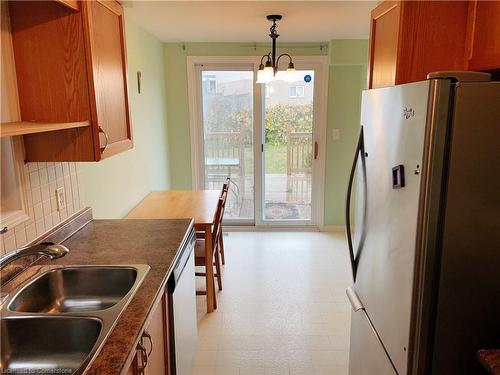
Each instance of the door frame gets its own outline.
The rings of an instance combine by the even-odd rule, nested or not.
[[[250,222],[241,222],[241,224],[269,227],[291,227],[315,227],[323,225],[324,217],[324,197],[326,144],[328,77],[328,56],[294,56],[294,63],[297,69],[303,70],[310,69],[315,71],[313,143],[318,142],[318,155],[317,164],[313,167],[311,221],[263,221],[263,195],[262,166],[264,154],[261,150],[263,131],[262,127],[263,111],[263,91],[260,84],[254,83],[254,101],[253,105],[254,133],[254,220]],[[242,66],[252,67],[256,76],[260,62],[260,56],[187,56],[186,61],[187,73],[189,120],[191,149],[192,190],[199,190],[203,188],[203,182],[201,177],[203,172],[203,138],[201,102],[200,72],[199,65],[212,66],[216,69],[243,67]]]

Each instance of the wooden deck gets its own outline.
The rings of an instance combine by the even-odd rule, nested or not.
[[[271,220],[309,220],[311,217],[311,185],[312,177],[309,173],[293,177],[286,174],[267,174],[265,184],[266,184],[265,205],[265,218]],[[225,213],[225,218],[230,219],[253,219],[254,210],[253,193],[254,195],[253,176],[247,175],[245,179],[245,185],[243,190],[240,186],[233,186],[230,193]],[[233,180],[238,184],[238,178]],[[215,189],[215,186],[211,186],[210,189]]]

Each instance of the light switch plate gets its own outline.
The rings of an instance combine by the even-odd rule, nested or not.
[[[64,187],[59,187],[61,188],[56,189],[56,196],[58,212],[65,208],[66,204],[65,198],[65,194]]]

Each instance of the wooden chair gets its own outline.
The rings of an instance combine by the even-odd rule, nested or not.
[[[221,196],[224,200],[224,204],[223,202],[224,207],[229,193],[230,185],[231,181],[229,177],[228,177],[223,185]],[[225,265],[225,259],[224,248],[223,239],[222,224],[220,227],[220,239],[219,248],[222,264]]]
[[[224,209],[226,203],[229,192],[230,186],[231,181],[229,177],[227,177],[223,185],[221,192],[220,198],[224,199],[223,205],[224,203]],[[223,241],[222,224],[219,229],[220,231],[220,239],[219,248],[222,264],[225,265],[225,261],[224,246]],[[204,233],[202,232],[196,232],[196,237],[200,239],[204,239]],[[226,192],[226,194],[223,193]]]
[[[227,191],[223,191],[219,199],[216,212],[216,218],[215,223],[212,229],[212,256],[213,262],[216,268],[216,272],[214,274],[214,278],[217,278],[218,289],[222,291],[222,281],[221,268],[220,253],[221,233],[222,235],[221,225],[224,212],[226,198],[227,196]],[[195,245],[195,266],[200,267],[206,265],[205,252],[205,240],[203,239],[197,238]],[[206,269],[205,272],[195,272],[195,276],[201,276],[206,277]],[[206,291],[200,291],[196,290],[196,295],[206,295]],[[216,307],[216,296],[214,293],[214,304]],[[214,280],[210,281],[214,283]]]

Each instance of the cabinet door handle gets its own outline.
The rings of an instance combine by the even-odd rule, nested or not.
[[[153,343],[151,335],[146,331],[144,331],[142,335],[143,338],[147,338],[150,344],[150,349],[147,354],[149,356],[150,356],[153,350]]]
[[[145,347],[141,340],[138,344],[137,347],[137,351],[138,349],[141,353],[141,357],[142,361],[141,366],[138,366],[138,375],[144,375],[148,362],[148,355]]]
[[[100,133],[104,134],[105,140],[106,141],[104,146],[100,148],[101,154],[104,153],[108,146],[109,142],[109,138],[107,134],[104,129],[100,126],[98,128]]]

